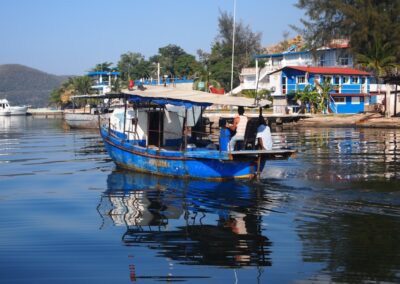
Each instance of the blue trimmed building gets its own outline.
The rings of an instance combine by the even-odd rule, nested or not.
[[[346,113],[351,114],[363,112],[366,105],[372,104],[376,103],[376,96],[370,96],[370,73],[351,68],[335,67],[322,67],[286,66],[269,74],[271,81],[275,87],[274,93],[272,94],[274,103],[274,112],[279,113],[285,113],[288,109],[295,111],[298,105],[294,98],[297,91],[302,90],[308,85],[314,86],[325,81],[330,82],[334,89],[331,93],[329,100],[329,108],[336,113]]]

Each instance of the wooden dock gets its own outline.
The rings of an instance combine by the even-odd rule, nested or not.
[[[266,120],[267,119],[269,124],[274,124],[279,125],[298,122],[301,119],[310,118],[311,116],[307,114],[280,114],[264,113],[263,116]],[[208,112],[210,113],[205,112],[204,116],[209,118],[213,125],[218,125],[218,122],[221,117],[225,117],[226,118],[230,117],[232,118],[236,116],[237,114],[233,112]],[[249,112],[244,114],[250,118],[254,117],[258,117],[258,113],[254,112]]]

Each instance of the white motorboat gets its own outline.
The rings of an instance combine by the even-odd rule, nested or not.
[[[13,115],[26,115],[28,107],[26,106],[10,106],[10,105],[7,99],[1,99],[0,102],[0,115],[4,116]]]

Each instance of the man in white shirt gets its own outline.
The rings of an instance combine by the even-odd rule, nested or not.
[[[259,125],[257,129],[256,142],[255,142],[259,149],[264,150],[272,150],[272,138],[270,129],[266,122],[262,116],[260,116],[259,119]]]
[[[230,129],[233,132],[235,132],[235,134],[231,139],[229,143],[229,147],[228,147],[230,151],[234,151],[235,150],[235,146],[237,141],[243,141],[247,124],[248,119],[244,114],[244,109],[241,105],[238,108],[238,114],[234,119],[233,124],[227,124],[226,127]]]

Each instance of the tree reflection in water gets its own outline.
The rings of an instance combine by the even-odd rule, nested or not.
[[[261,223],[261,216],[271,208],[272,204],[263,194],[263,189],[252,184],[251,189],[247,183],[233,182],[218,182],[194,181],[153,176],[122,171],[116,171],[108,176],[108,190],[102,195],[98,210],[103,219],[103,227],[111,220],[114,225],[125,225],[127,229],[122,238],[125,245],[130,246],[143,246],[156,250],[159,257],[166,257],[187,265],[213,265],[230,267],[251,266],[271,266],[271,261],[269,257],[271,244],[267,237],[262,234]]]
[[[303,253],[304,262],[317,262],[326,263],[326,268],[320,272],[329,274],[332,281],[340,283],[365,283],[365,281],[385,281],[393,283],[398,283],[399,279],[400,255],[400,226],[398,218],[390,216],[383,216],[375,214],[357,214],[338,214],[335,216],[314,218],[314,220],[302,223],[299,227],[299,235],[304,244]]]

